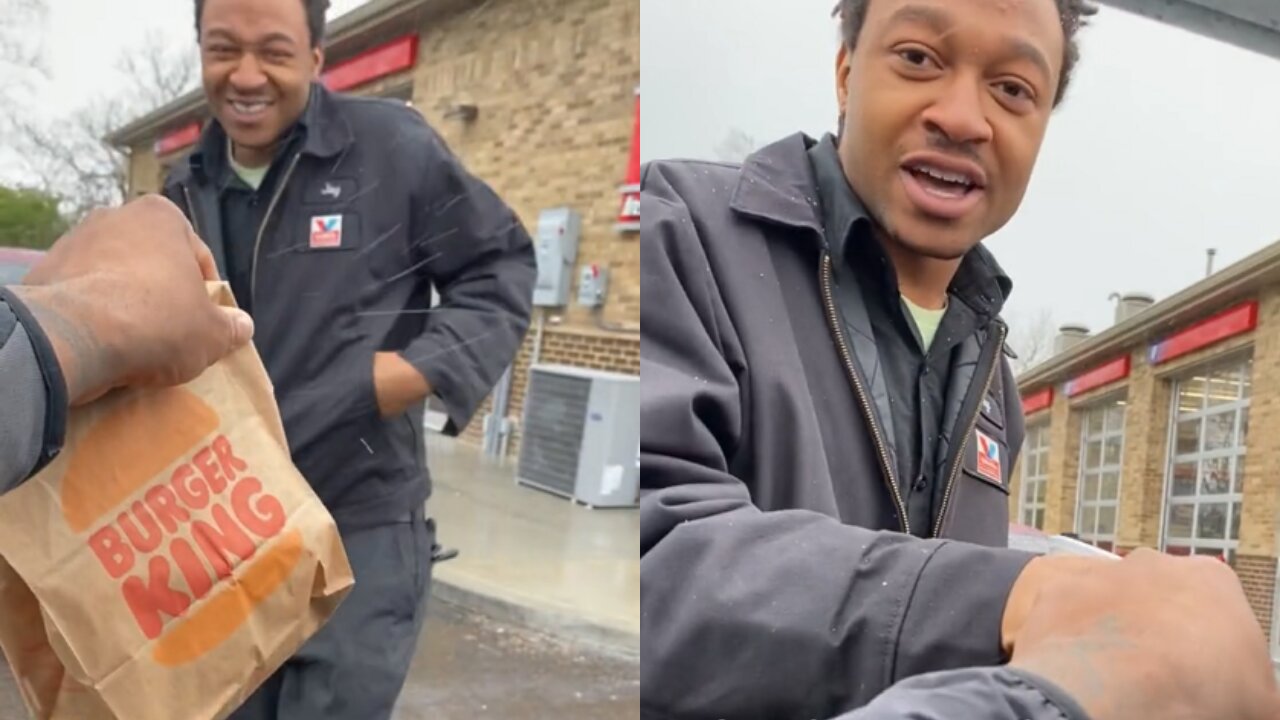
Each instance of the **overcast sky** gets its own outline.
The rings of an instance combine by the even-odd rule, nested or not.
[[[1161,299],[1204,276],[1206,247],[1218,247],[1217,270],[1280,239],[1280,62],[1106,7],[1081,35],[1082,55],[1068,98],[1053,119],[1023,206],[1012,222],[987,242],[1015,283],[1008,314],[1025,319],[1048,307],[1057,322],[1084,322],[1097,332],[1112,323],[1111,292],[1146,291]],[[834,72],[838,30],[830,15],[834,0],[644,0],[641,27],[643,94],[642,152],[646,160],[665,157],[711,157],[732,128],[740,129],[761,145],[801,129],[815,135],[835,130]]]

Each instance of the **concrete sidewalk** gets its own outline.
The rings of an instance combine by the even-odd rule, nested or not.
[[[494,617],[627,655],[638,656],[640,626],[639,603],[639,517],[636,509],[588,509],[556,496],[515,484],[515,460],[501,466],[485,459],[477,448],[429,433],[428,460],[435,487],[426,509],[438,524],[438,543],[460,551],[460,556],[435,567],[433,595]]]

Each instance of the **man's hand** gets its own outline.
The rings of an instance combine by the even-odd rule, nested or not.
[[[1098,560],[1085,572],[1064,572],[1045,577],[1014,639],[1012,664],[1055,683],[1079,702],[1092,720],[1119,720],[1133,718],[1231,718],[1235,720],[1273,720],[1280,717],[1280,701],[1265,638],[1232,569],[1214,558],[1177,558],[1141,548],[1120,561]]]
[[[160,196],[147,196],[118,209],[94,211],[84,222],[59,239],[14,291],[31,311],[51,341],[65,377],[71,406],[87,403],[116,388],[126,386],[148,387],[174,385],[190,381],[230,352],[250,342],[254,327],[247,313],[218,307],[209,297],[204,282],[219,279],[213,258],[179,210]]]
[[[374,381],[379,412],[383,418],[395,417],[405,412],[415,404],[422,401],[433,392],[433,388],[420,372],[395,352],[380,352],[375,354],[374,363]]]

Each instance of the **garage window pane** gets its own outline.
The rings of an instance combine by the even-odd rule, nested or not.
[[[1190,538],[1192,533],[1195,506],[1190,504],[1176,504],[1169,507],[1165,531],[1166,537],[1185,539]]]
[[[1119,495],[1119,473],[1114,471],[1103,472],[1101,477],[1100,500],[1117,500]]]
[[[1172,471],[1171,494],[1175,496],[1187,496],[1194,495],[1196,486],[1198,465],[1195,461],[1175,464]]]
[[[1235,411],[1210,414],[1205,420],[1204,451],[1210,451],[1226,449],[1235,446]]]
[[[1215,458],[1202,461],[1200,477],[1200,495],[1216,495],[1229,493],[1231,489],[1231,483],[1230,458]]]
[[[1204,409],[1205,377],[1193,377],[1181,382],[1178,397],[1179,414],[1187,414]]]
[[[1175,453],[1180,456],[1192,454],[1199,450],[1200,434],[1202,422],[1199,418],[1178,423],[1175,442]]]
[[[1116,530],[1116,507],[1112,506],[1098,507],[1097,522],[1097,534],[1105,536],[1114,535]]]
[[[1228,505],[1224,503],[1208,503],[1199,505],[1198,509],[1196,531],[1196,539],[1224,540],[1227,536],[1227,511]]]
[[[1092,535],[1097,532],[1096,527],[1097,508],[1093,506],[1086,506],[1081,509],[1081,515],[1077,527],[1078,534],[1083,535]]]

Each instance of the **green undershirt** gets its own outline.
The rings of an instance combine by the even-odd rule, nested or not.
[[[234,149],[228,140],[228,158],[231,166],[236,175],[254,190],[257,191],[260,187],[270,167],[269,164],[259,168],[252,168],[246,167],[237,162],[234,156]]]
[[[906,296],[901,296],[903,304],[907,309],[919,333],[923,349],[927,352],[930,347],[946,311],[946,307],[936,310],[925,309],[913,303]]]

